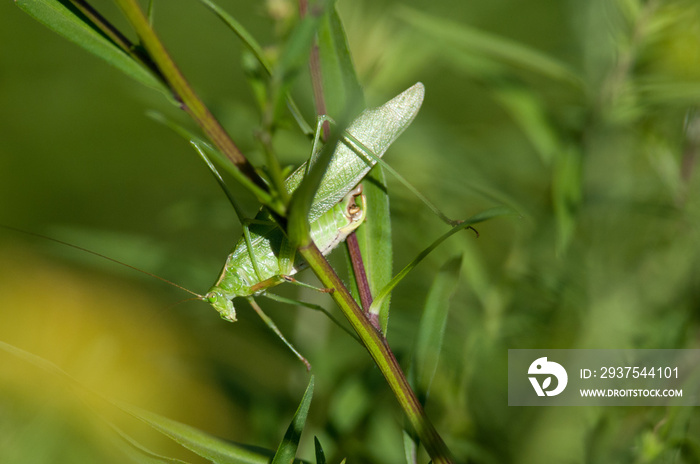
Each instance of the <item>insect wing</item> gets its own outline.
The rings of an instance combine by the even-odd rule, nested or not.
[[[418,113],[424,97],[424,85],[419,82],[414,85],[380,107],[366,110],[347,128],[347,132],[357,139],[377,157],[381,157],[389,147],[410,124]],[[376,162],[365,150],[346,137],[338,145],[328,168],[314,197],[309,214],[309,222],[313,222],[339,202],[362,180]],[[288,177],[285,183],[288,191],[292,192],[298,187],[306,171],[306,163]]]

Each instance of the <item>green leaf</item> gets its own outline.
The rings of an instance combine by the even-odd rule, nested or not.
[[[363,182],[363,191],[367,201],[368,216],[364,223],[356,230],[356,234],[371,292],[374,297],[389,283],[392,277],[392,264],[393,258],[391,220],[388,192],[386,186],[384,173],[380,166],[375,166]],[[380,324],[383,334],[387,334],[390,300],[388,296],[377,309]]]
[[[146,448],[114,425],[110,423],[109,425],[115,433],[115,435],[108,435],[108,439],[127,456],[132,460],[139,463],[148,464],[187,464],[187,462],[179,459],[163,456],[152,451]]]
[[[9,353],[65,381],[92,402],[96,402],[99,406],[115,407],[152,427],[156,430],[199,455],[216,463],[229,464],[264,464],[269,463],[269,457],[235,444],[222,440],[195,428],[133,406],[106,398],[83,385],[55,364],[45,359],[0,341],[0,349]],[[140,450],[144,450],[143,462],[154,462],[153,459],[160,459],[165,462],[173,462],[172,458],[164,458],[150,451],[119,431],[120,436],[132,446]]]
[[[102,34],[89,20],[82,18],[57,0],[14,0],[17,6],[50,29],[106,61],[129,76],[141,83],[169,95],[170,93],[152,73]]]
[[[407,430],[403,430],[404,455],[406,460],[406,464],[417,464],[417,460],[418,444],[416,440]]]
[[[169,438],[198,455],[220,464],[261,464],[269,462],[269,457],[262,455],[243,446],[234,444],[223,440],[190,426],[133,406],[118,402],[111,402],[125,412],[142,421]]]
[[[419,398],[424,401],[428,395],[433,378],[435,374],[443,341],[449,307],[449,301],[456,290],[462,261],[461,255],[451,259],[442,266],[434,280],[427,297],[423,314],[419,324],[419,329],[414,352],[414,364],[416,368],[416,387]]]
[[[552,198],[558,228],[557,251],[560,255],[566,250],[573,237],[577,222],[576,218],[582,201],[582,160],[578,147],[571,145],[558,154],[553,167]]]
[[[252,35],[245,28],[245,27],[232,16],[212,1],[210,0],[199,0],[201,3],[212,11],[240,38],[244,45],[246,45],[256,58],[263,66],[269,74],[272,72],[272,67],[266,59],[262,47]]]
[[[501,103],[518,125],[535,149],[543,162],[548,166],[552,164],[552,160],[561,149],[561,142],[552,123],[548,118],[543,104],[539,98],[532,92],[520,86],[509,84],[505,84],[494,87],[494,98]]]
[[[189,142],[192,147],[197,151],[200,157],[205,154],[214,159],[220,167],[227,171],[232,177],[257,197],[259,201],[274,210],[276,210],[277,205],[274,198],[266,191],[262,189],[255,184],[229,161],[222,153],[204,141],[186,128],[161,113],[154,111],[148,111],[147,115],[156,121],[168,127]]]
[[[273,459],[272,464],[284,464],[294,462],[302,432],[305,424],[314,390],[314,376],[311,376],[309,383],[298,408]]]
[[[309,53],[323,16],[323,11],[319,11],[318,14],[310,14],[300,20],[293,30],[284,47],[277,63],[272,73],[273,85],[278,90],[273,103],[276,115],[281,106],[281,102],[285,99],[289,89],[297,76],[306,66],[308,62]]]
[[[272,66],[267,59],[260,44],[235,18],[220,7],[211,0],[198,0],[205,6],[217,15],[241,40],[248,48],[255,59],[266,72],[267,76],[271,76],[273,71]],[[287,102],[289,109],[303,133],[313,135],[313,130],[304,119],[298,107],[290,95],[287,95]],[[265,100],[264,95],[266,89],[262,87],[260,80],[255,80],[252,84],[255,95],[258,100],[259,104],[263,104]],[[243,65],[244,69],[253,70],[255,66],[247,60],[244,55],[244,61]]]
[[[325,464],[326,462],[325,454],[321,445],[320,442],[317,437],[314,437],[315,454],[316,460],[316,464]]]
[[[346,34],[335,7],[331,7],[323,18],[318,31],[318,42],[321,65],[324,98],[327,113],[334,116],[342,114],[357,107],[364,108],[364,102],[363,92],[358,80],[349,49]]]
[[[566,65],[532,48],[524,46],[516,42],[472,28],[463,24],[436,17],[408,7],[400,6],[397,11],[397,15],[402,19],[425,34],[430,35],[440,47],[442,54],[447,58],[456,54],[463,54],[480,57],[495,62],[517,67],[547,76],[551,78],[581,85],[579,77]]]
[[[473,216],[456,226],[438,238],[407,265],[383,288],[375,298],[369,311],[376,313],[380,307],[389,296],[391,292],[402,279],[425,258],[428,254],[445,240],[456,233],[475,224],[500,216],[515,214],[515,211],[506,207],[495,207]]]

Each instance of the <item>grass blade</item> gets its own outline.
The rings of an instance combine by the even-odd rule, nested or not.
[[[513,41],[475,29],[459,23],[436,17],[408,7],[402,6],[397,11],[397,15],[403,20],[409,24],[432,37],[443,51],[453,50],[453,53],[465,53],[482,57],[497,63],[502,63],[524,69],[556,79],[580,85],[580,79],[568,66],[536,50]]]
[[[321,445],[317,437],[314,437],[315,454],[316,460],[316,464],[326,464],[326,461],[325,454]]]
[[[191,451],[216,463],[231,464],[265,464],[269,462],[269,457],[240,445],[232,444],[192,427],[125,403],[118,402],[105,397],[83,385],[55,364],[45,359],[6,343],[0,341],[0,349],[21,359],[64,381],[92,403],[110,408],[117,408],[123,412],[147,424]],[[147,449],[128,438],[129,444],[141,450]],[[153,457],[158,455],[149,451],[147,454]],[[161,458],[169,462],[169,458]]]
[[[384,174],[380,166],[375,166],[363,182],[364,194],[367,199],[367,207],[370,217],[356,230],[356,234],[371,292],[374,297],[389,283],[392,277],[392,269],[393,253],[391,235],[391,220],[388,191],[386,187]],[[387,335],[390,299],[388,296],[377,308],[377,314],[382,332]]]
[[[454,227],[437,239],[429,246],[425,249],[412,261],[399,272],[379,293],[375,298],[370,311],[372,313],[378,313],[378,309],[389,296],[398,283],[415,267],[435,248],[452,235],[477,223],[500,216],[514,214],[512,209],[504,207],[495,207],[471,217],[460,224]]]
[[[232,165],[226,157],[219,151],[204,141],[186,128],[161,113],[153,111],[149,111],[147,115],[156,121],[168,127],[189,142],[199,155],[206,154],[215,160],[220,167],[224,169],[233,177],[257,197],[259,201],[274,210],[279,212],[279,205],[276,204],[270,193],[259,187]]]
[[[311,376],[309,383],[298,408],[273,459],[272,464],[286,464],[294,461],[303,429],[304,428],[314,390],[314,377]]]
[[[258,62],[263,68],[269,77],[272,75],[272,67],[265,55],[261,45],[258,42],[235,18],[211,0],[199,0],[202,4],[208,8],[220,18],[240,39],[248,48]],[[303,133],[313,135],[313,130],[308,124],[302,115],[297,105],[290,95],[287,95],[287,105]]]
[[[147,86],[163,92],[169,96],[169,92],[155,76],[106,37],[86,19],[84,20],[76,13],[58,0],[14,0],[17,6],[45,26],[93,54],[99,57],[137,81]]]
[[[190,426],[137,407],[117,402],[112,403],[128,414],[141,421],[198,455],[217,463],[226,464],[261,464],[269,462],[269,458],[257,452],[249,450],[244,446],[233,444]]]
[[[342,114],[357,107],[361,108],[365,106],[363,102],[363,93],[351,57],[344,28],[335,7],[331,7],[321,22],[318,32],[318,43],[320,56],[323,87],[323,94],[327,114],[335,116]]]
[[[265,57],[262,47],[252,35],[245,28],[245,27],[232,16],[219,6],[210,0],[200,0],[198,1],[208,8],[214,13],[240,38],[243,43],[252,53],[270,75],[273,69]]]
[[[418,334],[414,351],[414,364],[416,368],[416,392],[420,400],[424,403],[427,398],[432,381],[436,371],[444,335],[449,307],[449,301],[456,290],[462,261],[461,255],[451,259],[442,266],[434,280],[427,297],[423,314],[420,321]]]

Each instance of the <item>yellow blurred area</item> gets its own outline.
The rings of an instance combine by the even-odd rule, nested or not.
[[[60,449],[91,446],[85,443],[46,443],[41,440],[52,433],[36,434],[39,423],[52,422],[58,436],[67,429],[76,429],[90,441],[102,442],[106,434],[117,435],[106,424],[112,423],[151,449],[172,456],[182,455],[182,448],[162,435],[152,432],[107,403],[97,400],[86,391],[91,390],[106,398],[128,403],[213,433],[241,436],[233,420],[241,416],[196,365],[197,349],[167,317],[167,303],[155,301],[137,290],[98,275],[72,269],[22,249],[0,248],[0,341],[35,355],[60,367],[83,387],[73,388],[63,377],[0,349],[0,412],[0,431],[7,431],[0,440],[0,462],[25,462],[37,450],[18,447],[19,442],[30,447],[56,447],[52,452],[42,453],[48,456],[47,462],[58,462],[49,457]],[[57,423],[44,417],[61,416]],[[196,457],[187,455],[188,462],[198,462]]]

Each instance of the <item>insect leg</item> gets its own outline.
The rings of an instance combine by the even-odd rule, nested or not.
[[[298,352],[284,336],[270,317],[265,314],[257,303],[252,297],[247,297],[250,304],[256,312],[270,329],[274,332],[295,355],[299,360],[305,364],[307,371],[311,371],[311,365],[305,357]]]

